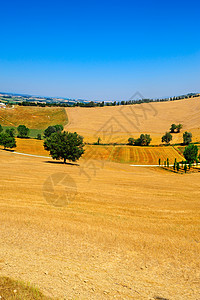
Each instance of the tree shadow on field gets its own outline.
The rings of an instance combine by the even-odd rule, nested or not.
[[[80,165],[76,163],[72,163],[68,162],[64,163],[63,161],[44,161],[45,163],[58,164],[65,165],[80,166]]]
[[[6,149],[0,148],[0,150],[11,152],[13,153],[15,151],[11,149]]]

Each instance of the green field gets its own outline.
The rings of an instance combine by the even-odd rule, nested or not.
[[[0,124],[3,126],[16,127],[20,125],[26,125],[28,128],[33,129],[44,129],[50,125],[60,124],[64,125],[63,126],[67,124],[68,120],[66,112],[64,108],[40,107],[24,107],[16,106],[13,108],[0,109]]]
[[[39,134],[43,135],[43,131],[50,125],[62,124],[64,127],[68,122],[66,111],[64,108],[40,107],[21,107],[17,106],[13,108],[0,109],[0,123],[4,129],[9,128],[14,128],[17,135],[17,128],[19,125],[23,125],[27,126],[30,130],[29,136],[32,138],[36,138],[38,133]]]

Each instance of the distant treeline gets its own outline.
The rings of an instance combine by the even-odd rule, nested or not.
[[[31,101],[27,100],[22,102],[16,103],[20,106],[27,106],[54,107],[97,107],[112,106],[127,105],[131,105],[144,103],[159,102],[167,102],[171,101],[187,99],[191,98],[198,97],[200,94],[195,94],[191,93],[191,94],[184,95],[176,97],[165,98],[161,99],[146,99],[121,101],[105,102],[106,101],[98,102],[91,101],[89,102],[67,102],[69,103],[63,102],[45,102]]]

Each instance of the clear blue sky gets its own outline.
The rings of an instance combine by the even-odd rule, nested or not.
[[[37,95],[60,96],[72,98],[95,99],[128,99],[137,91],[141,92],[145,97],[159,97],[175,95],[191,92],[200,92],[200,22],[199,17],[200,5],[199,1],[117,1],[94,1],[63,1],[59,0],[55,1],[38,0],[34,1],[11,1],[1,1],[0,34],[0,91],[26,93]]]

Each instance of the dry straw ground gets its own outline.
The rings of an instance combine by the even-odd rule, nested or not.
[[[179,161],[183,161],[183,157],[181,154],[183,151],[179,149],[181,147],[176,147],[176,149],[171,146],[163,147],[146,147],[124,146],[114,146],[92,145],[85,145],[85,152],[83,156],[83,160],[94,160],[109,161],[133,164],[158,164],[159,159],[160,157],[162,165],[168,157],[170,164],[174,163],[175,157]],[[43,141],[34,139],[17,139],[17,146],[16,151],[19,152],[36,155],[48,156],[48,152],[44,150]]]
[[[9,276],[36,285],[42,292],[48,296],[66,299],[155,299],[159,297],[178,300],[199,299],[200,293],[200,208],[199,204],[200,196],[200,188],[199,173],[180,175],[167,172],[159,168],[143,168],[131,167],[125,164],[107,163],[102,167],[101,162],[96,161],[96,177],[93,169],[82,160],[79,165],[65,165],[53,162],[50,158],[39,158],[25,157],[0,150],[0,157],[1,170],[0,175],[0,187],[1,191],[0,200],[0,270],[1,276]],[[43,196],[43,185],[48,176],[56,173],[63,173],[73,178],[77,186],[77,192],[75,200],[66,207],[55,207],[48,204]],[[58,193],[62,192],[62,185],[54,190]],[[85,174],[90,174],[91,181]]]

